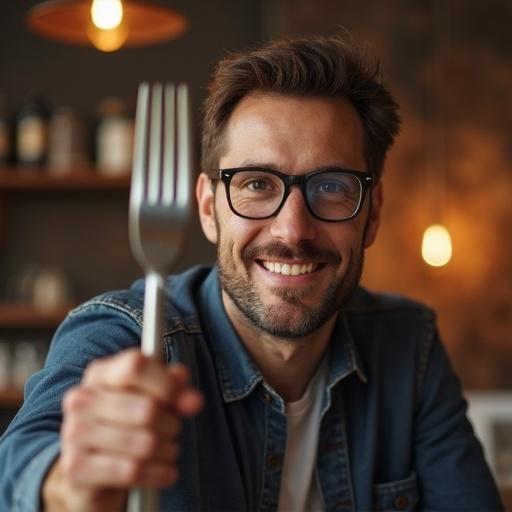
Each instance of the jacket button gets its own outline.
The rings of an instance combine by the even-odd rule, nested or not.
[[[272,398],[270,394],[268,392],[264,392],[263,395],[264,400],[269,403],[271,403],[272,402]]]
[[[268,455],[266,460],[267,466],[274,468],[275,467],[279,464],[280,458],[278,455],[274,454],[269,454],[271,455]]]
[[[402,495],[403,496],[398,496],[394,501],[394,505],[396,509],[401,510],[405,510],[409,503],[409,501],[407,497]]]

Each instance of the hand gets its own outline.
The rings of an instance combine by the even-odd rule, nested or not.
[[[108,510],[123,510],[129,489],[136,486],[157,488],[174,484],[178,478],[177,461],[179,454],[178,436],[182,427],[182,418],[198,413],[202,406],[202,396],[188,385],[189,372],[181,363],[168,366],[144,356],[136,349],[129,349],[113,356],[92,362],[87,368],[81,384],[67,392],[63,401],[63,420],[61,432],[61,454],[49,472],[43,486],[42,497],[46,512]]]

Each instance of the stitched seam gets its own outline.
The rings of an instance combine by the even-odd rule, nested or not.
[[[350,469],[351,465],[350,460],[350,455],[347,442],[348,438],[346,424],[345,406],[342,398],[341,393],[337,398],[338,403],[340,408],[340,414],[341,428],[343,435],[343,441],[345,446],[344,450],[345,454],[345,464],[347,471],[347,483],[351,502],[350,504],[353,511],[355,503],[354,489],[352,475]]]
[[[108,307],[123,313],[131,319],[142,329],[143,315],[140,309],[131,307],[125,303],[118,302],[111,299],[94,299],[79,306],[70,312],[70,315],[74,315],[93,306],[103,306]],[[173,326],[171,329],[164,331],[163,336],[168,337],[176,334],[179,332],[183,332],[186,334],[202,334],[202,330],[199,324],[192,319],[190,324],[185,323],[180,319],[178,319],[177,325]],[[173,318],[170,319],[172,322]]]
[[[253,392],[254,388],[262,379],[260,375],[254,375],[249,381],[247,385],[241,392],[237,393],[232,390],[227,382],[223,378],[224,388],[224,398],[226,402],[230,402],[240,400],[244,398]]]
[[[373,492],[377,494],[382,495],[404,491],[415,491],[417,488],[417,476],[415,472],[414,472],[407,478],[399,481],[386,483],[378,483],[373,485]]]
[[[261,485],[259,505],[258,510],[263,510],[263,506],[266,488],[265,472],[267,471],[266,463],[265,459],[267,455],[268,445],[268,416],[270,405],[265,405],[265,410],[264,439],[263,452],[264,456],[261,471],[262,469],[261,478]]]
[[[103,306],[111,308],[116,310],[122,312],[128,316],[140,326],[142,326],[142,312],[138,309],[132,307],[124,303],[119,302],[112,299],[104,298],[97,298],[86,302],[76,308],[70,312],[70,315],[74,315],[90,308],[94,306]]]
[[[418,368],[416,382],[416,402],[415,407],[417,412],[420,402],[420,396],[424,382],[430,354],[433,342],[435,330],[435,316],[432,311],[427,309],[423,311],[426,324],[425,335],[423,342],[421,346],[418,364]]]

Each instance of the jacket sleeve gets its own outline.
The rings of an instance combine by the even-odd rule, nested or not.
[[[106,356],[138,343],[140,332],[137,322],[123,309],[112,304],[96,302],[86,304],[71,313],[55,334],[43,369],[32,376],[26,384],[24,404],[0,440],[0,511],[21,512],[34,512],[40,509],[40,490],[46,474],[60,451],[59,434],[62,418],[61,407],[62,399],[66,391],[80,382],[85,368],[92,359]]]
[[[414,456],[420,487],[421,511],[460,511],[487,512],[504,510],[495,483],[485,460],[482,448],[474,433],[466,414],[467,405],[462,395],[460,384],[452,369],[447,355],[440,341],[437,331],[434,330],[421,355],[418,389],[418,406],[416,416],[416,426]]]

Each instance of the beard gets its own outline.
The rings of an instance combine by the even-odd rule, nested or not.
[[[304,304],[304,299],[312,293],[315,285],[302,288],[271,288],[271,293],[281,299],[280,304],[266,305],[256,290],[254,283],[249,276],[238,273],[228,247],[224,244],[219,230],[219,248],[217,258],[220,282],[223,289],[235,305],[250,322],[254,326],[262,332],[276,337],[290,340],[302,338],[311,334],[322,326],[349,300],[359,283],[363,267],[364,251],[362,244],[359,250],[351,250],[344,275],[337,275],[330,283],[318,304],[312,306]],[[258,258],[265,259],[280,258],[312,261],[325,263],[338,269],[342,260],[338,253],[317,249],[307,241],[291,247],[279,242],[275,242],[263,247],[248,247],[243,251],[242,258],[245,268],[254,263]]]

